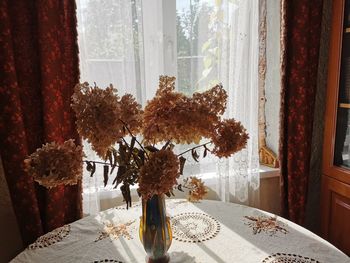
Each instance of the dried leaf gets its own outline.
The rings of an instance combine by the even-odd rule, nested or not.
[[[168,146],[170,143],[170,141],[167,141],[162,148],[162,150],[165,150]]]
[[[199,159],[199,156],[196,150],[192,149],[191,153],[193,158],[196,162],[199,162],[198,157]]]
[[[91,162],[89,161],[85,161],[86,163],[86,170],[89,172],[91,172],[93,168],[93,166]]]
[[[116,166],[117,164],[118,155],[116,149],[113,148],[112,151],[113,158],[114,160],[113,165]]]
[[[204,149],[203,157],[204,159],[207,155],[207,148]]]
[[[182,156],[179,157],[180,167],[180,172],[181,176],[183,173],[184,167],[186,160],[187,159]]]
[[[130,144],[129,150],[128,153],[126,162],[129,163],[133,150],[136,140],[136,137],[132,137]]]
[[[147,150],[151,152],[156,152],[160,150],[155,147],[150,145],[148,146],[143,147]]]
[[[126,171],[126,166],[119,166],[117,174],[115,178],[112,183],[114,185],[116,183],[115,189],[117,187],[120,182],[119,180],[119,183],[117,183],[119,178],[121,178],[121,177]]]
[[[107,185],[108,179],[109,166],[108,165],[104,165],[104,174],[103,172],[104,180],[104,187]]]
[[[118,171],[117,175],[112,184],[116,183],[115,184],[114,188],[117,188],[118,186],[121,182],[133,185],[134,184],[135,172],[135,168],[129,168],[125,167],[125,169],[121,169],[121,172]],[[124,172],[123,174],[122,172],[123,170]]]
[[[140,157],[138,157],[140,156],[136,154],[138,153],[133,153],[133,157],[134,163],[137,163],[135,164],[139,167],[143,165],[143,164]]]
[[[120,188],[121,191],[125,202],[126,202],[127,206],[127,210],[128,209],[130,205],[131,208],[131,203],[132,203],[131,199],[130,188],[128,184],[123,184]]]
[[[120,142],[119,143],[119,151],[120,161],[120,165],[128,163],[126,161],[126,146],[124,145]]]
[[[118,166],[113,164],[110,172],[110,176],[112,174],[114,170],[114,169]]]
[[[108,149],[107,156],[111,166],[113,165],[113,161],[112,152],[109,150]]]
[[[128,182],[130,184],[134,183],[132,181],[133,176],[135,173],[135,168],[128,168],[125,173],[121,175],[120,180],[120,181],[124,181],[124,180]]]
[[[90,177],[94,177],[93,176],[96,170],[96,164],[94,161],[92,164],[92,169],[90,175]]]
[[[178,190],[182,192],[184,192],[182,188],[182,184],[179,184],[177,187]]]
[[[140,156],[141,165],[143,165],[145,160],[145,152],[143,150],[139,150],[138,153],[139,158]]]

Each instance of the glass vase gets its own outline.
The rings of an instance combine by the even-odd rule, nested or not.
[[[166,215],[166,211],[165,200],[164,195],[154,195],[153,197],[147,200],[143,199],[142,202],[142,216],[140,219],[140,227],[139,231],[140,239],[143,244],[145,250],[147,254],[146,262],[151,263],[158,263],[169,262],[169,257],[167,253],[172,241],[172,233],[169,219]]]

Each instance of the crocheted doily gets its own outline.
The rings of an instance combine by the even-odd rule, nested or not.
[[[28,246],[28,249],[32,249],[33,250],[35,249],[47,247],[59,242],[64,238],[70,233],[70,225],[65,225],[63,226],[58,228],[40,237],[32,244]]]
[[[104,259],[100,260],[97,260],[92,263],[101,263],[105,262],[118,263],[123,263],[123,262],[118,260],[112,259]]]
[[[269,256],[262,261],[262,263],[320,263],[320,262],[314,259],[308,257],[304,257],[300,255],[292,254],[280,253],[276,253]]]
[[[207,214],[192,212],[194,213],[183,213],[176,215],[171,218],[173,237],[176,240],[183,242],[192,242],[190,243],[203,242],[209,240],[215,237],[219,233],[220,229],[220,223],[213,217]]]

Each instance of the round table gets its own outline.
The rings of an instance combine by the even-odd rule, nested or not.
[[[166,200],[168,213],[171,218],[173,234],[173,241],[169,251],[171,262],[196,262],[209,263],[213,262],[282,263],[292,262],[303,263],[314,263],[318,262],[327,263],[341,263],[350,262],[349,258],[331,244],[309,231],[289,221],[266,212],[246,206],[215,201],[203,201],[199,203],[191,203],[185,200],[175,199]],[[70,224],[57,229],[41,237],[15,258],[12,262],[121,262],[125,263],[134,262],[145,262],[145,253],[138,234],[141,205],[137,201],[127,211],[125,206],[116,207],[102,212],[95,216],[89,216]]]

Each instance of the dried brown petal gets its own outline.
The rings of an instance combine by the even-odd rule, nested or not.
[[[123,122],[130,128],[133,133],[138,133],[141,126],[141,107],[130,94],[125,95],[119,100],[116,89],[111,85],[105,89],[100,89],[98,86],[92,87],[86,82],[85,83],[76,85],[74,93],[72,97],[72,107],[75,112],[77,119],[76,123],[79,134],[88,141],[92,145],[92,149],[103,159],[108,159],[107,153],[110,147],[119,141],[126,133]]]
[[[143,198],[150,198],[156,194],[164,194],[171,191],[173,187],[177,184],[177,179],[180,175],[179,170],[179,161],[176,155],[170,150],[166,149],[167,150],[160,150],[151,154],[150,159],[142,166],[140,170],[139,187],[139,191]]]
[[[207,189],[201,179],[196,178],[198,177],[193,176],[193,177],[188,178],[191,179],[186,182],[186,187],[190,189],[189,193],[188,200],[192,202],[197,202],[200,200],[202,200],[207,193],[208,192]]]
[[[48,188],[55,187],[59,185],[75,185],[82,177],[83,165],[82,159],[84,155],[81,146],[76,146],[72,139],[60,144],[54,142],[45,144],[25,159],[24,162],[25,171],[30,175],[40,184]]]
[[[174,77],[160,76],[159,87],[155,97],[149,101],[144,110],[142,132],[146,143],[150,144],[170,140],[179,143],[199,143],[203,137],[209,138],[214,126],[220,122],[220,117],[226,107],[227,94],[220,84],[203,93],[196,93],[191,97],[187,97],[179,92],[175,92]]]
[[[215,146],[212,153],[219,157],[228,157],[234,153],[243,149],[246,145],[249,137],[245,129],[240,122],[238,122],[233,119],[228,119],[223,121],[216,125],[213,133],[211,139]]]

